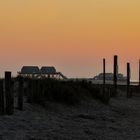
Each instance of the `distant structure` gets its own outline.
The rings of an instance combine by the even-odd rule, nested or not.
[[[117,76],[118,81],[124,82],[128,79],[124,76],[122,75],[124,74],[119,73]],[[109,81],[113,81],[113,73],[106,73],[105,76],[105,80]],[[103,80],[103,73],[100,73],[100,74],[94,77],[93,80]]]
[[[41,74],[55,74],[56,72],[56,71],[55,67],[51,66],[53,67],[43,66],[40,71],[41,71]]]
[[[27,77],[39,77],[40,73],[40,70],[38,66],[23,66],[20,73],[19,71],[18,73],[19,75]]]
[[[62,72],[57,72],[55,68],[56,67],[50,66],[42,66],[40,70],[41,74],[42,77],[45,78],[47,77],[52,78],[61,79],[61,78],[66,80],[68,78],[61,73]]]
[[[20,73],[19,71],[18,74],[24,77],[39,78],[51,78],[62,79],[66,80],[68,78],[61,73],[62,72],[57,72],[55,68],[56,67],[50,66],[42,66],[40,70],[38,66],[23,66]]]

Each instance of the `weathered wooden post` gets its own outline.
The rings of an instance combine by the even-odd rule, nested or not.
[[[105,74],[106,76],[105,71],[106,73],[105,68],[106,70],[105,65],[105,57],[103,60],[103,94],[105,94],[105,81],[106,83],[105,78]]]
[[[4,115],[4,97],[3,84],[3,80],[0,80],[0,115]]]
[[[127,63],[127,97],[130,98],[131,97],[131,93],[129,92],[131,92],[130,89],[130,63]]]
[[[139,60],[139,87],[140,85],[140,58]]]
[[[14,95],[14,93],[10,91],[12,91],[11,88],[12,88],[11,85],[12,84],[11,77],[11,72],[5,72],[5,90],[6,104],[6,114],[8,115],[12,115],[14,112],[14,99],[13,101],[14,97],[13,98]]]
[[[14,79],[12,79],[11,82],[11,95],[12,93],[11,99],[13,107],[13,111],[14,109]]]
[[[118,56],[116,54],[114,57],[114,76],[113,80],[114,84],[114,95],[118,94],[117,93],[117,83],[118,69]]]
[[[105,61],[106,63],[105,59],[104,57],[103,62],[103,84],[105,88],[105,84],[106,80],[105,82],[106,78],[105,76],[107,75],[105,74],[106,72],[106,68]]]
[[[23,109],[23,99],[24,89],[23,84],[24,80],[23,82],[23,77],[19,76],[17,77],[18,83],[18,98],[17,105],[18,109],[22,111]]]
[[[103,100],[102,101],[106,104],[108,104],[110,99],[110,92],[106,91],[106,61],[104,57],[103,62],[103,93],[102,97],[103,95]]]

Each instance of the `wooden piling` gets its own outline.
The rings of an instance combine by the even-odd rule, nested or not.
[[[0,115],[4,115],[4,111],[5,113],[4,108],[4,97],[3,84],[3,80],[0,80]]]
[[[11,72],[5,72],[5,91],[6,105],[6,114],[8,115],[12,115],[14,112],[14,101],[13,99],[14,93],[10,91],[13,91],[11,89],[12,87],[11,86],[12,82],[11,77]]]
[[[139,88],[140,86],[140,58],[139,60]]]
[[[105,74],[106,76],[105,71],[106,73],[105,68],[106,70],[105,65],[105,57],[103,60],[103,94],[105,94],[105,81],[106,83],[105,78]]]
[[[117,93],[117,83],[118,69],[118,56],[116,54],[114,57],[114,76],[113,80],[114,88],[114,95],[118,94]]]
[[[108,104],[110,99],[110,93],[106,88],[106,61],[104,57],[103,62],[103,98],[102,99],[103,103]]]
[[[105,58],[103,60],[103,84],[105,87],[105,81],[106,83],[105,79],[106,73],[105,75],[106,71]]]
[[[11,100],[13,108],[14,111],[14,79],[12,79],[11,82],[11,92],[12,96],[11,94]]]
[[[130,89],[130,63],[127,63],[127,97],[130,98],[131,97],[131,93],[129,92],[131,92]]]
[[[22,111],[23,109],[23,99],[24,89],[23,85],[24,81],[23,82],[23,77],[19,76],[17,77],[18,81],[18,98],[17,105],[18,109]]]

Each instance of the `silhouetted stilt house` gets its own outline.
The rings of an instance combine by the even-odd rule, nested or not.
[[[48,78],[52,77],[53,79],[54,75],[55,77],[56,71],[55,67],[51,66],[50,67],[48,66],[43,66],[40,70],[42,76],[44,77],[48,77]]]
[[[50,66],[43,66],[40,70],[42,77],[46,78],[44,77],[52,78],[61,79],[65,79],[65,80],[68,78],[61,73],[62,72],[57,72],[55,68],[56,67]]]
[[[20,73],[19,71],[18,74],[24,77],[31,77],[34,78],[32,77],[36,78],[40,76],[40,70],[38,66],[23,66]]]
[[[68,78],[61,73],[62,72],[57,72],[55,68],[56,67],[50,66],[42,66],[40,70],[38,66],[23,66],[20,73],[19,71],[18,74],[24,77],[39,78],[51,78],[62,79],[66,80]]]

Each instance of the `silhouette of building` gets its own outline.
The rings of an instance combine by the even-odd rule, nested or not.
[[[65,79],[66,81],[67,77],[62,74],[61,72],[57,72],[55,68],[56,67],[50,66],[42,66],[40,70],[38,66],[23,66],[20,73],[19,71],[18,74],[24,77],[40,78],[52,78],[61,79]]]
[[[21,70],[22,71],[17,73],[20,75],[26,77],[38,77],[40,74],[40,70],[38,66],[23,66]]]
[[[39,70],[38,66],[23,66],[20,73],[23,74],[40,74],[40,70]]]
[[[126,81],[128,79],[124,76],[122,75],[124,74],[119,73],[117,76],[118,81]],[[106,73],[105,75],[105,79],[111,81],[113,81],[113,73]],[[93,79],[96,80],[103,80],[103,73],[100,73],[100,74],[94,77]]]
[[[55,67],[51,66],[52,67],[46,66],[43,66],[40,70],[42,75],[43,74],[55,74],[56,72],[56,71]]]

